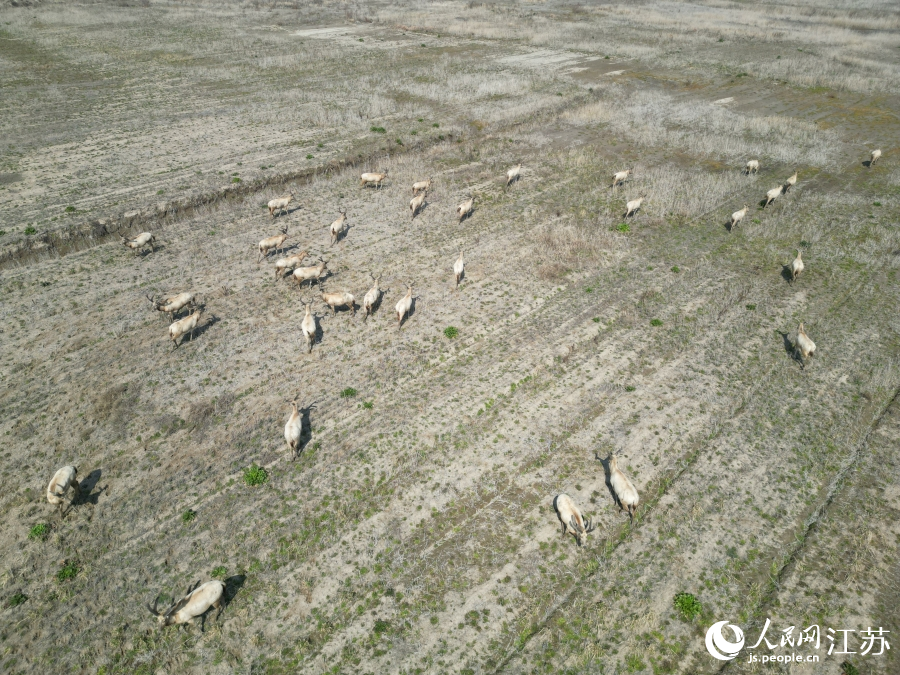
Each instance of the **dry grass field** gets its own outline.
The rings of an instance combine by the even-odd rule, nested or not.
[[[0,4],[0,472],[0,673],[489,674],[496,673],[894,675],[900,671],[900,150],[900,10],[892,2],[696,3],[443,2],[17,2]],[[190,584],[224,580],[228,605],[192,626],[161,628],[145,605],[176,601]],[[205,310],[193,337],[173,348],[166,317],[146,297],[195,293]],[[890,630],[886,654],[828,654],[827,628]],[[734,661],[716,661],[703,646],[708,626],[724,619],[743,628],[748,644]],[[275,258],[302,251],[329,264],[318,287],[275,278]],[[565,491],[596,525],[583,547],[561,532],[552,501]],[[83,493],[61,517],[45,496],[55,470],[76,464]],[[607,470],[612,451],[641,496],[633,523],[615,504]],[[823,645],[750,650],[769,618],[769,641],[817,623]],[[296,460],[283,439],[292,401],[299,405],[304,428]],[[258,242],[287,225],[285,249],[257,264]],[[818,654],[819,663],[751,663],[755,654]],[[413,181],[434,179],[419,215],[409,217]],[[322,302],[322,290],[352,292],[357,314]],[[312,301],[317,336],[309,354],[301,331],[305,302]],[[157,248],[132,253],[118,239],[152,231]],[[818,348],[804,363],[794,351],[801,321]],[[384,295],[367,320],[361,300],[379,274]],[[765,194],[798,171],[798,183],[764,209]],[[415,300],[399,329],[394,309],[409,283]],[[270,217],[266,202],[290,191],[295,198],[283,215]],[[381,188],[359,186],[362,171],[388,171]],[[347,227],[334,245],[328,228],[344,209]],[[792,282],[789,266],[799,248],[807,268]],[[472,195],[475,210],[460,222],[455,207]],[[461,250],[467,267],[458,289],[452,271]],[[612,173],[631,167],[635,173],[613,190]],[[625,203],[642,195],[642,208],[626,220]],[[519,163],[523,174],[507,188],[505,172]],[[732,229],[729,216],[746,204],[747,216]],[[759,173],[742,172],[749,158],[760,160]]]

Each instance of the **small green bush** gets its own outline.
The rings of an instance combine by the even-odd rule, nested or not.
[[[183,523],[187,524],[195,520],[197,514],[193,509],[188,509],[182,514],[181,518]]]
[[[594,317],[592,320],[593,322],[598,323],[602,320],[601,319],[600,317]]]
[[[620,232],[623,233],[628,233],[630,230],[630,226],[626,223],[622,223],[618,225],[617,225],[615,229]]]
[[[388,621],[382,620],[375,620],[374,628],[374,632],[379,635],[386,632],[390,629],[390,625]]]
[[[367,401],[362,404],[362,408],[369,410],[373,409],[374,405],[372,401]]]
[[[216,579],[224,579],[227,574],[227,568],[224,566],[217,566],[211,571],[211,576]]]
[[[675,595],[673,600],[673,604],[675,608],[680,615],[682,619],[689,622],[702,613],[702,605],[693,594],[681,592]]]
[[[232,177],[231,182],[232,183],[242,183],[241,178],[237,177]]]
[[[453,326],[449,326],[444,329],[443,333],[446,338],[451,339],[455,338],[460,334],[457,328]]]
[[[395,144],[402,146],[403,144],[402,140],[399,138],[397,138],[395,142],[397,143]]]
[[[67,561],[61,569],[57,573],[57,580],[61,583],[75,578],[80,570],[80,568],[76,561]]]
[[[681,271],[679,267],[676,265],[671,268],[671,271],[674,273],[678,273]]]
[[[432,126],[434,128],[439,128],[440,125],[437,123],[433,123]]]
[[[747,304],[746,307],[746,309],[750,311],[754,311],[756,309],[756,305],[754,304]]]
[[[841,665],[841,669],[842,675],[859,675],[859,669],[853,665],[848,661],[844,661]]]
[[[307,154],[306,157],[306,159],[313,159],[314,157],[314,155],[312,154]]]
[[[371,132],[383,134],[387,132],[386,131],[385,128],[376,126],[372,126],[370,130]]]
[[[69,213],[73,213],[76,211],[76,207],[70,205],[65,208],[65,212]]]
[[[317,148],[321,149],[322,148],[325,146],[321,142],[317,144]]]
[[[0,230],[0,236],[4,236],[7,232],[4,230]]]
[[[45,540],[51,531],[51,526],[46,523],[40,523],[33,526],[29,532],[28,539],[37,540]]]
[[[243,477],[246,484],[251,487],[260,485],[266,482],[268,478],[268,474],[266,470],[254,463],[249,467],[245,468]]]
[[[632,385],[627,385],[624,387],[627,392],[631,392],[635,391],[636,387]]]
[[[25,228],[24,233],[24,234],[28,235],[32,235],[36,233],[37,230],[33,227],[29,226]]]
[[[881,207],[882,205],[882,203],[878,201],[874,202],[873,201],[873,205],[877,207]]]
[[[662,326],[663,325],[663,321],[655,318],[650,321],[650,325],[656,327]]]
[[[340,392],[340,398],[349,398],[354,397],[358,394],[357,390],[351,387],[348,387]]]
[[[21,592],[17,592],[12,595],[8,599],[6,603],[7,607],[15,607],[22,604],[28,600],[27,596]]]

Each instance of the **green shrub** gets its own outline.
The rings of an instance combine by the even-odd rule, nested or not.
[[[7,607],[15,607],[22,604],[27,601],[28,597],[19,591],[8,598],[6,603]]]
[[[340,398],[349,398],[354,397],[358,394],[357,390],[349,386],[340,392]]]
[[[396,139],[396,144],[402,146],[403,144],[402,140],[399,138]]]
[[[231,182],[232,183],[242,183],[241,178],[237,177],[232,177]]]
[[[390,629],[390,625],[388,621],[382,620],[375,620],[374,627],[374,632],[379,635],[386,632]]]
[[[661,326],[663,325],[663,321],[655,318],[650,321],[650,325],[656,327]]]
[[[75,578],[80,570],[80,568],[76,561],[67,561],[61,569],[57,573],[57,580],[61,583]]]
[[[314,155],[312,154],[307,154],[305,158],[309,160],[314,158]]]
[[[459,334],[457,327],[449,326],[444,329],[443,333],[448,339],[452,339],[456,338]]]
[[[40,523],[33,526],[29,532],[28,539],[37,540],[45,540],[51,531],[51,526],[46,523]]]
[[[679,267],[676,265],[671,268],[671,271],[674,273],[678,273],[681,271]]]
[[[33,227],[29,226],[25,228],[24,233],[24,234],[28,235],[32,235],[36,233],[37,230]]]
[[[433,123],[432,126],[434,128],[439,128],[440,125],[437,123]]]
[[[373,409],[374,405],[375,404],[371,401],[367,401],[362,404],[362,408],[369,410]]]
[[[211,571],[211,576],[216,579],[224,579],[227,574],[227,568],[224,566],[217,566]]]
[[[617,225],[615,229],[620,232],[623,233],[628,233],[630,230],[630,226],[626,223],[622,223],[618,225]]]
[[[251,487],[260,485],[266,482],[268,478],[268,474],[266,470],[254,463],[249,467],[245,468],[243,477],[246,484]]]
[[[65,208],[65,212],[68,213],[73,213],[76,211],[76,207],[70,205]]]
[[[196,516],[196,512],[192,509],[188,509],[182,514],[181,518],[183,523],[187,524],[195,520]]]
[[[370,130],[371,132],[383,134],[387,132],[386,131],[385,128],[376,126],[372,126]]]
[[[673,603],[674,607],[680,615],[682,619],[689,622],[702,613],[702,605],[693,594],[682,592],[674,596]]]
[[[746,307],[746,309],[750,311],[754,311],[756,309],[756,305],[754,304],[747,304]]]
[[[848,661],[844,661],[841,665],[841,669],[842,675],[859,675],[859,669],[853,665]]]

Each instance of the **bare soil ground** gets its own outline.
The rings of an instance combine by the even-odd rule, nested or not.
[[[829,655],[825,628],[898,631],[900,474],[899,155],[897,11],[889,5],[772,8],[658,3],[638,22],[631,5],[590,8],[562,3],[236,4],[227,7],[154,3],[13,6],[0,12],[0,183],[2,436],[0,670],[10,673],[498,673],[897,673],[899,653]],[[788,626],[820,625],[823,632],[819,663],[771,664],[714,661],[703,646],[707,627],[726,618],[755,642],[768,617],[772,641]],[[196,627],[160,629],[143,605],[214,577],[226,581],[229,603],[220,619]],[[287,249],[329,262],[319,289],[274,279],[274,255],[257,265],[257,242],[288,225]],[[206,310],[193,338],[174,349],[146,294],[197,292]],[[85,496],[61,519],[45,499],[46,484],[57,467],[77,464]],[[597,526],[584,547],[561,535],[551,501],[560,491],[570,494]],[[615,507],[605,468],[612,450],[642,496],[633,524]],[[379,273],[385,294],[372,318],[323,305],[320,289],[363,295]],[[304,411],[303,452],[292,462],[282,434],[293,399]],[[158,249],[134,255],[112,235],[154,232]],[[304,300],[312,298],[319,332],[309,355],[300,332]],[[411,183],[435,178],[422,213],[410,219]],[[800,321],[819,348],[805,365],[793,353]],[[765,210],[759,200],[797,170],[798,184]],[[288,213],[271,220],[264,203],[287,191],[296,197]],[[398,330],[393,307],[413,283],[414,309]],[[700,615],[687,620],[672,604],[679,592],[697,597]],[[389,170],[382,189],[359,187],[361,170]],[[349,228],[334,246],[327,229],[343,208]],[[793,283],[786,267],[800,248],[807,270]],[[472,194],[476,210],[460,223],[453,210]],[[614,191],[612,172],[634,165],[635,175]],[[637,216],[624,220],[625,201],[647,195]],[[462,250],[467,266],[456,290],[451,266]],[[250,487],[244,470],[263,466],[268,480]],[[505,188],[504,172],[520,162],[523,178]],[[728,216],[746,203],[747,218],[731,232]],[[754,156],[763,168],[749,177],[740,170]],[[865,161],[876,146],[885,154],[873,168]]]

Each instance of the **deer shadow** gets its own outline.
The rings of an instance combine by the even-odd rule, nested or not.
[[[341,243],[347,236],[351,228],[353,228],[356,226],[346,223],[345,224],[341,231],[337,235],[334,241],[330,246]]]
[[[226,606],[232,602],[244,585],[246,581],[246,575],[242,574],[238,574],[229,577],[224,580],[225,586],[225,602]]]
[[[595,459],[601,463],[604,471],[605,484],[610,495],[615,505],[621,509],[622,506],[612,486],[611,482],[610,457],[605,458],[605,459],[595,452]]]
[[[784,348],[786,353],[791,359],[799,362],[802,368],[806,366],[805,365],[794,342],[789,337],[788,332],[776,331],[782,338]]]
[[[102,475],[102,469],[95,469],[83,480],[79,483],[79,494],[77,499],[73,500],[72,505],[89,503],[96,506],[101,494],[108,489],[108,485],[101,488],[95,493],[94,490]]]
[[[869,168],[873,165],[872,164],[871,160],[865,160],[861,162],[861,165],[864,167]]]
[[[221,321],[221,320],[218,316],[212,315],[201,325],[194,329],[192,339],[202,336],[204,334],[211,328]]]
[[[296,453],[298,458],[312,439],[311,411],[316,408],[317,400],[304,407],[298,407],[298,412],[300,416],[301,424],[301,432],[298,447]]]
[[[792,277],[791,270],[791,266],[788,264],[782,266],[781,275],[783,279],[789,283],[793,283],[794,279]]]
[[[411,304],[409,310],[404,317],[398,328],[402,328],[402,326],[406,324],[415,314],[417,302],[417,297],[413,296],[411,299]]]

